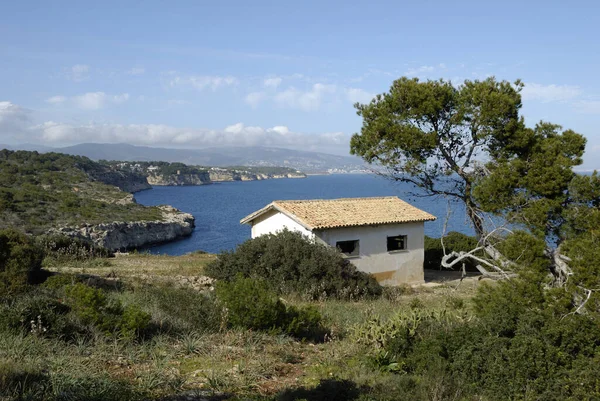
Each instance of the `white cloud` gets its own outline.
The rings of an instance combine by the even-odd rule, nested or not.
[[[268,88],[277,88],[282,82],[282,78],[278,77],[271,77],[273,78],[268,78],[263,81],[264,86]]]
[[[339,86],[332,84],[316,83],[306,89],[302,89],[294,86],[290,86],[284,89],[278,87],[282,79],[278,77],[275,82],[269,81],[275,78],[267,78],[263,82],[266,89],[248,93],[243,100],[253,108],[257,108],[261,104],[268,101],[280,108],[296,109],[308,112],[316,111],[327,105],[335,104],[340,102],[361,103],[368,103],[375,95],[363,89],[359,88]]]
[[[238,146],[275,146],[302,149],[345,150],[350,137],[342,133],[307,134],[294,132],[285,126],[276,126],[269,128],[254,126],[246,126],[241,123],[234,124],[219,130],[200,128],[180,128],[158,124],[101,124],[93,123],[77,125],[51,121],[31,126],[27,111],[9,102],[0,102],[0,140],[6,139],[9,134],[14,142],[32,142],[49,145],[62,145],[85,142],[112,143],[124,142],[139,145],[200,147],[233,145]],[[10,130],[10,134],[5,133],[5,129],[19,126],[18,130]]]
[[[58,96],[49,97],[51,98],[46,99],[46,102],[52,104],[59,104],[63,103],[68,99],[64,96],[56,95]]]
[[[124,93],[122,94],[113,96],[112,99],[113,102],[118,104],[126,102],[129,98],[129,94],[128,93]]]
[[[12,130],[19,131],[30,122],[30,111],[20,106],[8,101],[0,101],[0,133],[4,132],[8,132]]]
[[[263,92],[253,92],[248,94],[245,98],[245,102],[254,108],[257,108],[260,103],[267,98],[267,94]]]
[[[349,101],[353,103],[369,103],[375,96],[375,95],[366,91],[362,89],[356,88],[348,88],[344,91],[346,92],[346,96]]]
[[[565,85],[557,85],[553,84],[549,85],[545,85],[534,83],[526,83],[521,93],[524,100],[537,100],[543,103],[554,102],[560,102],[570,100],[579,96],[582,92],[581,88],[577,86]]]
[[[120,104],[126,102],[129,98],[129,94],[125,93],[116,95],[108,95],[103,92],[89,92],[72,98],[73,104],[77,107],[81,109],[88,110],[98,110],[104,108],[106,105],[111,103],[116,104]]]
[[[600,100],[583,100],[574,103],[575,110],[580,113],[589,114],[600,114]]]
[[[421,77],[425,77],[438,70],[444,70],[448,67],[443,63],[441,63],[435,66],[429,65],[425,65],[417,67],[409,68],[404,75]]]
[[[238,79],[232,76],[180,76],[175,73],[168,73],[172,76],[169,82],[169,86],[174,87],[186,87],[195,89],[201,91],[208,89],[215,91],[222,87],[233,86],[239,83]]]
[[[283,125],[266,128],[255,126],[247,126],[242,123],[233,124],[221,129],[191,128],[182,128],[159,124],[101,124],[97,123],[79,124],[72,124],[53,121],[48,121],[33,125],[31,117],[32,112],[10,102],[0,102],[0,143],[7,138],[16,143],[32,142],[55,146],[86,142],[107,143],[119,143],[123,142],[140,145],[159,146],[183,146],[195,148],[214,146],[269,146],[341,152],[346,152],[350,136],[340,132],[316,134],[308,134],[296,132]]]
[[[127,71],[127,74],[132,75],[141,75],[145,73],[145,68],[141,67],[134,67]]]
[[[325,98],[328,94],[334,94],[337,89],[335,85],[331,85],[318,83],[313,85],[311,89],[307,91],[304,91],[291,87],[283,91],[278,93],[274,96],[274,100],[277,105],[281,107],[300,109],[304,111],[314,111],[319,109]]]
[[[89,77],[89,73],[90,69],[89,65],[81,64],[76,64],[67,70],[67,76],[72,80],[76,82],[80,82],[88,79]]]

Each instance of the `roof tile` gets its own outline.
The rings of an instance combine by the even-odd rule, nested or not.
[[[277,200],[242,219],[240,223],[248,223],[264,213],[273,209],[281,211],[309,229],[322,229],[357,226],[430,221],[435,220],[436,217],[407,203],[397,197],[372,197],[368,198],[346,198],[326,200]]]

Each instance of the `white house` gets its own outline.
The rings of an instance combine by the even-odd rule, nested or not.
[[[435,220],[436,217],[411,205],[396,197],[374,197],[370,198],[347,198],[327,200],[295,200],[275,201],[242,219],[241,224],[250,224],[252,228],[252,238],[284,229],[299,231],[309,237],[338,249],[360,270],[372,274],[383,285],[415,284],[424,282],[423,264],[424,260],[424,222]]]

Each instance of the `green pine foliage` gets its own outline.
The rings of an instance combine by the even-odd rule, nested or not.
[[[311,241],[298,232],[285,230],[276,234],[268,234],[247,241],[237,247],[235,251],[221,253],[216,261],[207,266],[205,274],[219,280],[232,281],[240,274],[244,277],[263,278],[280,293],[297,293],[308,299],[320,299],[331,298],[354,299],[375,297],[381,295],[382,289],[372,276],[359,271],[332,248]]]

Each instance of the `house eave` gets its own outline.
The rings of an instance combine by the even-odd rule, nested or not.
[[[313,231],[314,227],[310,226],[293,214],[283,209],[272,203],[266,206],[258,211],[251,214],[240,220],[240,224],[246,224],[253,225],[253,221],[267,213],[273,210],[283,214],[289,218],[309,231]]]

